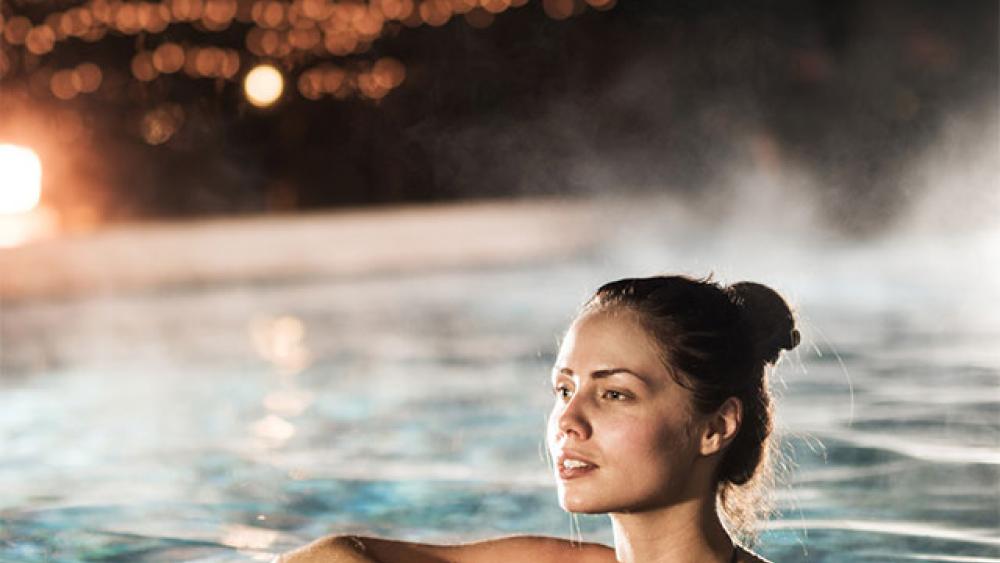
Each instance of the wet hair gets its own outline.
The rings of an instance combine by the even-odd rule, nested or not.
[[[583,307],[581,313],[622,308],[632,311],[659,347],[662,361],[677,383],[692,391],[695,410],[704,414],[712,413],[731,397],[740,399],[743,410],[742,423],[736,435],[724,451],[717,469],[716,480],[720,511],[730,530],[748,544],[756,539],[755,529],[758,519],[767,514],[767,495],[772,479],[771,464],[772,402],[767,380],[769,366],[776,364],[783,350],[792,350],[800,341],[793,313],[781,296],[765,285],[744,281],[724,287],[708,278],[698,279],[682,276],[655,276],[646,278],[628,278],[608,283],[601,287]]]

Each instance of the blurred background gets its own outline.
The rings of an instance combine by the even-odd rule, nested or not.
[[[760,552],[778,561],[1000,561],[1000,65],[997,3],[557,0],[3,0],[0,4],[0,561],[260,561],[328,532],[356,532],[430,541],[463,541],[507,533],[541,533],[611,542],[607,519],[562,514],[541,448],[551,366],[562,332],[588,294],[609,279],[669,272],[769,283],[795,304],[805,341],[773,374],[785,471],[774,495],[779,511],[764,527]]]

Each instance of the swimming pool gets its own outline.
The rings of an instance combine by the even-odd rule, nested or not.
[[[736,248],[687,243],[670,249],[606,247],[555,262],[341,278],[226,285],[11,304],[3,312],[4,374],[0,381],[0,560],[211,561],[261,560],[335,530],[434,541],[467,540],[508,533],[538,533],[611,542],[605,517],[571,518],[559,509],[542,451],[543,420],[551,399],[546,383],[558,336],[583,298],[603,280],[664,270],[708,271],[708,263],[787,291],[801,310],[804,344],[780,366],[775,381],[784,450],[796,466],[776,493],[780,514],[766,526],[760,552],[777,561],[1000,561],[1000,330],[994,301],[957,295],[934,275],[902,286],[887,250],[870,249],[871,263],[855,254],[825,255],[831,267],[824,273],[807,273],[798,254],[751,268]],[[847,274],[874,262],[884,265],[884,276]]]

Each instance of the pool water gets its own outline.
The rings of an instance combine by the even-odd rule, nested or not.
[[[553,264],[347,279],[239,285],[8,304],[2,313],[3,372],[0,387],[0,561],[262,561],[330,532],[374,534],[429,541],[460,541],[514,533],[547,534],[611,543],[610,527],[605,516],[570,517],[559,509],[541,443],[551,397],[546,382],[559,337],[577,306],[602,280],[657,271],[585,256]],[[774,377],[782,449],[793,466],[775,493],[779,512],[765,527],[758,551],[776,561],[1000,561],[1000,322],[935,294],[932,286],[890,290],[777,273],[768,280],[798,303],[804,343],[780,365]]]

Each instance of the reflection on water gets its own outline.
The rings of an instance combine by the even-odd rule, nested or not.
[[[3,312],[4,374],[0,399],[0,560],[84,559],[165,560],[260,560],[331,531],[371,533],[431,541],[469,539],[504,533],[570,534],[571,520],[559,510],[540,445],[549,398],[545,382],[558,337],[576,306],[601,280],[699,263],[672,250],[644,254],[642,267],[624,258],[574,261],[526,268],[211,289],[11,305]],[[762,552],[777,561],[999,561],[1000,488],[1000,326],[994,312],[970,317],[968,303],[993,304],[989,293],[954,297],[953,287],[920,281],[901,289],[867,271],[853,279],[842,271],[811,277],[800,268],[758,276],[717,246],[714,255],[743,277],[767,280],[795,297],[803,316],[804,345],[782,365],[775,383],[784,448],[796,466],[776,495],[781,514],[766,526]],[[611,533],[603,516],[579,520],[584,537],[609,543]]]
[[[290,376],[300,372],[308,366],[310,359],[308,347],[305,343],[306,335],[306,328],[301,319],[290,315],[277,316],[279,317],[256,316],[249,322],[249,332],[255,349],[260,357],[272,363],[279,374]]]

